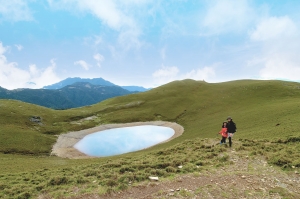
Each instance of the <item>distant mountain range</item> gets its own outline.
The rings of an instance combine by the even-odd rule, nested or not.
[[[68,78],[57,83],[48,86],[42,87],[45,89],[60,89],[66,86],[71,85],[75,83],[82,82],[86,82],[94,85],[111,86],[118,86],[102,78],[94,78],[92,79],[75,77],[73,78]],[[143,92],[149,90],[151,90],[143,87],[137,86],[119,86],[121,87],[129,91],[136,92]]]
[[[66,86],[74,84],[74,83],[85,82],[95,85],[108,86],[118,86],[108,81],[103,79],[104,78],[97,78],[91,79],[75,77],[73,78],[68,78],[57,83],[43,87],[45,89],[60,89]]]
[[[130,94],[138,92],[143,92],[150,89],[137,86],[125,86],[121,87],[101,78],[88,79],[84,79],[77,77],[73,78],[68,78],[52,85],[46,86],[42,89],[22,89],[8,90],[0,87],[0,99],[13,99],[55,109],[65,109],[74,108],[78,107],[85,106],[97,103],[109,98]]]
[[[22,89],[8,90],[0,87],[0,99],[14,99],[55,109],[66,109],[84,106],[94,104],[109,98],[130,94],[135,92],[128,91],[118,86],[113,85],[113,86],[94,85],[90,83],[86,82],[79,82],[64,87],[59,89]]]

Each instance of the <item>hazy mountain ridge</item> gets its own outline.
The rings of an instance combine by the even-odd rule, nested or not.
[[[109,98],[125,95],[133,93],[118,86],[114,85],[94,85],[90,83],[86,82],[80,82],[68,85],[60,89],[22,89],[8,90],[0,87],[0,99],[13,99],[55,109],[65,109],[79,107],[94,104],[102,101]]]
[[[45,89],[60,89],[66,86],[71,85],[75,83],[83,82],[87,82],[94,85],[113,86],[117,86],[119,85],[117,85],[102,78],[91,78],[93,79],[85,78],[76,77],[72,78],[68,78],[57,83],[42,87]],[[136,92],[143,92],[151,89],[148,89],[140,86],[136,86],[132,85],[134,86],[120,86],[121,87],[129,91]]]
[[[85,78],[75,77],[73,78],[68,78],[57,83],[50,85],[42,87],[45,89],[60,89],[66,86],[71,85],[75,83],[82,82],[87,82],[94,85],[112,86],[118,86],[110,82],[105,80],[102,78],[97,78],[91,79]]]

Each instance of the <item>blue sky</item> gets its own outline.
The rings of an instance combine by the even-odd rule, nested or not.
[[[40,88],[46,85],[52,84],[69,77],[95,78],[100,77],[119,85],[135,85],[147,87],[155,87],[176,80],[187,79],[204,80],[211,83],[242,79],[278,79],[294,81],[300,81],[300,1],[296,0],[193,0],[171,0],[167,1],[151,0],[85,0],[0,0],[0,86],[8,89],[23,88]]]

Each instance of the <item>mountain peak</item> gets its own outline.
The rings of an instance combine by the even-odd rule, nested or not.
[[[80,87],[84,86],[80,84],[84,83],[86,84],[90,84],[92,85],[87,85],[87,87],[100,86],[118,86],[102,78],[91,78],[93,79],[88,78],[72,77],[68,77],[70,78],[66,78],[66,79],[54,84],[43,87],[43,89],[60,89],[64,87],[76,84],[76,86],[80,86]],[[124,89],[131,92],[144,92],[149,90],[152,88],[147,88],[149,89],[139,86],[119,86]],[[81,83],[78,85],[77,84],[77,83]]]
[[[66,86],[71,85],[75,83],[82,82],[89,83],[95,85],[112,86],[116,86],[116,85],[108,81],[103,79],[104,78],[95,78],[91,79],[87,78],[74,77],[70,77],[66,79],[54,84],[43,87],[45,89],[60,89]]]

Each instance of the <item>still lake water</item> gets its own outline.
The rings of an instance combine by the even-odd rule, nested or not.
[[[131,152],[141,150],[149,147],[164,141],[172,137],[175,132],[172,128],[159,126],[149,125],[140,126],[117,128],[111,129],[87,135],[84,138],[74,145],[74,149],[75,148],[86,155],[99,157],[110,156]]]

